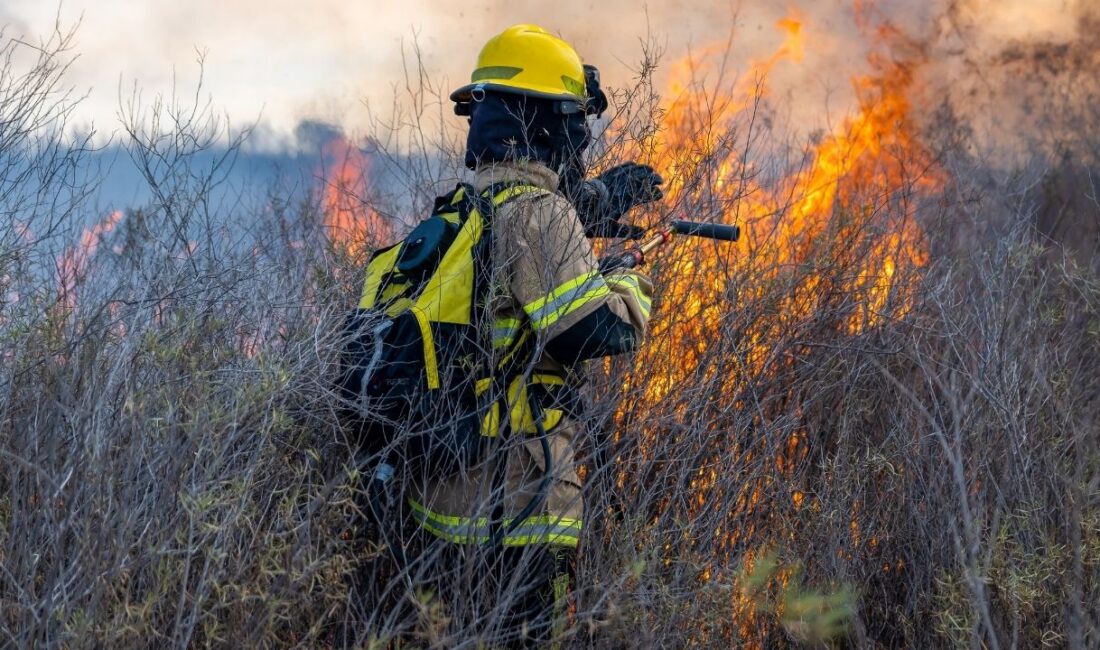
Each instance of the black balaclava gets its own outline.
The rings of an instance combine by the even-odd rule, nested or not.
[[[561,176],[563,189],[582,181],[585,173],[583,155],[591,138],[584,112],[564,114],[555,111],[554,101],[513,94],[486,92],[483,99],[472,104],[465,164],[471,170],[482,164],[528,159],[540,161]]]

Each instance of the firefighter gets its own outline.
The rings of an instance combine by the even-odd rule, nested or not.
[[[521,354],[522,375],[508,387],[510,413],[497,413],[504,418],[500,452],[483,464],[448,477],[421,477],[413,481],[407,504],[437,553],[432,565],[436,583],[451,594],[445,601],[454,624],[478,631],[489,643],[515,646],[538,645],[551,637],[563,620],[564,597],[584,521],[582,490],[574,456],[582,415],[577,385],[582,361],[633,351],[644,337],[651,306],[651,283],[635,272],[600,273],[589,236],[634,236],[639,230],[619,220],[630,208],[661,198],[661,178],[648,166],[627,163],[586,181],[583,154],[591,139],[588,119],[608,107],[595,68],[585,66],[572,46],[535,25],[516,25],[493,37],[482,49],[470,83],[452,93],[457,114],[469,117],[466,159],[476,190],[512,184],[523,189],[492,214],[493,350],[498,355]]]

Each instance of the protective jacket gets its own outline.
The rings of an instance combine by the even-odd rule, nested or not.
[[[493,185],[518,183],[532,190],[501,205],[492,218],[494,282],[490,308],[493,320],[493,349],[500,356],[519,349],[534,350],[526,369],[508,388],[509,404],[490,416],[508,418],[508,427],[485,427],[486,431],[507,430],[498,450],[480,465],[445,478],[426,476],[412,480],[409,502],[415,519],[431,534],[455,543],[486,543],[502,525],[512,530],[502,540],[506,546],[545,544],[576,547],[583,523],[583,509],[573,444],[579,429],[576,366],[582,360],[628,351],[641,342],[649,316],[651,285],[645,276],[627,271],[601,276],[591,245],[572,205],[558,192],[559,176],[540,162],[522,161],[483,165],[477,169],[473,186],[480,191]],[[512,522],[538,491],[545,472],[544,451],[528,400],[536,401],[552,456],[552,479],[541,506],[521,522]]]

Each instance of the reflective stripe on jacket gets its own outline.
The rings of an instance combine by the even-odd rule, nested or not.
[[[503,546],[519,546],[531,544],[544,544],[577,547],[583,520],[548,514],[529,517],[513,528],[514,519],[505,518],[500,525],[513,529],[503,537]],[[475,518],[445,515],[433,512],[410,497],[409,501],[414,518],[424,528],[436,536],[451,542],[465,544],[488,542],[494,533],[494,528],[487,517]]]

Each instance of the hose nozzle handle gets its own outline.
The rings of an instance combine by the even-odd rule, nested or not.
[[[701,237],[718,240],[734,242],[738,240],[740,235],[739,226],[687,221],[671,221],[671,231],[681,235]]]
[[[647,255],[656,248],[670,241],[674,233],[679,235],[700,237],[724,241],[734,242],[739,239],[740,231],[739,226],[685,221],[673,221],[669,226],[660,230],[648,240],[624,253],[600,260],[599,269],[601,273],[607,273],[614,270],[635,268],[643,264]]]

